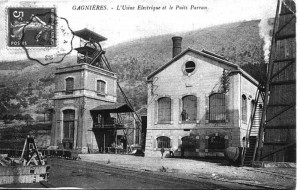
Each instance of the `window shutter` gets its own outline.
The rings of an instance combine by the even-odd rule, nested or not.
[[[205,96],[205,123],[209,123],[209,96]]]

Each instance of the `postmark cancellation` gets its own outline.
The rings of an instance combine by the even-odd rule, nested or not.
[[[10,47],[23,47],[21,46],[30,47],[56,47],[56,21],[55,17],[56,13],[55,8],[36,8],[30,7],[32,8],[16,7],[11,7],[7,9],[8,19],[8,29],[7,45]]]

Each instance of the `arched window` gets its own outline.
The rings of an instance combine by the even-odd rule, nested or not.
[[[171,120],[171,99],[167,97],[163,97],[163,98],[158,99],[158,121],[161,122],[170,122]]]
[[[106,82],[102,80],[97,80],[97,93],[100,94],[105,95],[106,91]]]
[[[189,95],[182,98],[183,106],[182,112],[181,115],[182,121],[196,121],[197,113],[197,97],[192,95]]]
[[[243,122],[247,122],[247,97],[244,95],[242,95],[242,120]]]
[[[209,137],[208,142],[208,149],[225,149],[226,147],[225,142],[225,138],[221,136],[214,136],[216,135]]]
[[[63,138],[66,139],[74,139],[74,132],[75,116],[75,111],[70,109],[66,110],[64,110],[63,113]]]
[[[186,136],[181,139],[182,141],[182,145],[181,149],[192,151],[195,151],[197,148],[197,143],[196,136]]]
[[[220,122],[224,122],[226,119],[226,115],[225,98],[225,94],[220,93],[217,93],[210,95],[209,100],[209,120],[211,121]]]
[[[74,89],[74,78],[70,77],[69,77],[65,79],[66,83],[66,94],[72,94]]]
[[[171,147],[170,144],[170,138],[169,138],[165,136],[161,136],[157,138],[157,148],[170,148]]]

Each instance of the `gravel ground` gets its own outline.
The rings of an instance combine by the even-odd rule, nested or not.
[[[130,155],[106,154],[81,154],[80,156],[83,161],[96,162],[137,169],[141,170],[160,171],[187,175],[194,178],[198,177],[212,179],[220,181],[255,185],[258,187],[266,187],[280,189],[296,189],[296,168],[259,168],[259,169],[248,167],[242,167],[230,166],[226,164],[226,161],[216,160],[202,160],[174,158],[163,158],[163,159],[156,157],[141,157]]]

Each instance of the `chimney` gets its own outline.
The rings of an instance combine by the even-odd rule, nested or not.
[[[178,36],[174,36],[173,38],[172,36],[173,46],[173,53],[172,58],[173,58],[179,54],[181,53],[181,47],[182,37]]]

